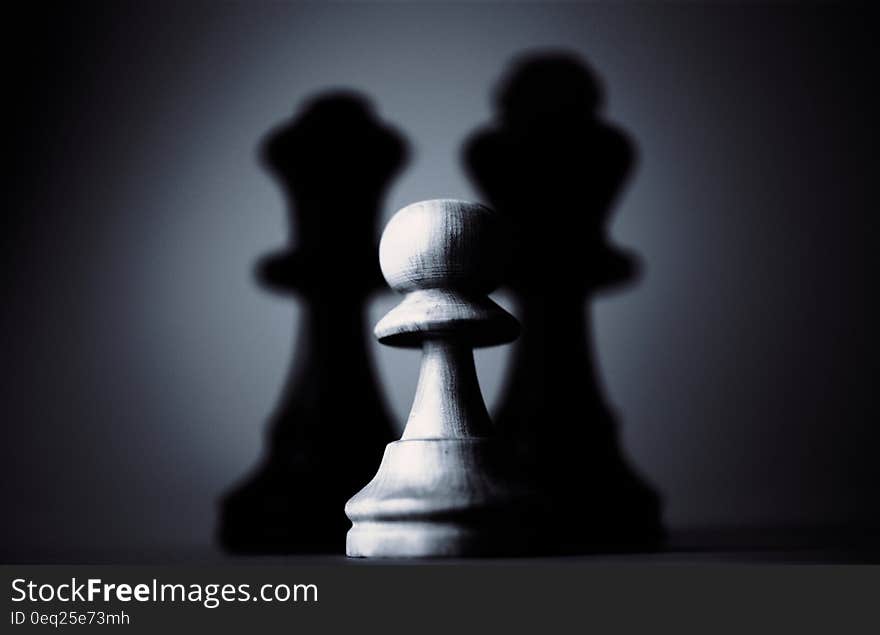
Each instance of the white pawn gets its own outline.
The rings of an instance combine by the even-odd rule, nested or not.
[[[388,444],[376,477],[346,504],[345,511],[353,525],[347,536],[347,555],[364,557],[466,556],[530,553],[537,514],[534,493],[522,479],[507,445],[493,435],[493,428],[479,389],[472,348],[511,342],[520,332],[517,321],[487,296],[500,282],[509,248],[507,227],[499,214],[479,204],[453,200],[430,200],[409,205],[398,212],[387,225],[380,244],[380,265],[386,281],[406,298],[376,325],[375,334],[382,343],[393,346],[422,348],[423,356],[416,396],[401,440]]]

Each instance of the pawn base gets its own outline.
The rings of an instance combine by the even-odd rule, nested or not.
[[[347,536],[346,552],[349,557],[446,557],[525,555],[532,552],[539,512],[534,491],[520,480],[519,472],[510,461],[509,448],[499,441],[485,438],[461,438],[457,439],[407,439],[388,444],[378,472],[372,481],[346,504],[346,512],[353,525]]]
[[[350,557],[381,558],[491,557],[529,555],[533,553],[532,538],[521,533],[521,528],[514,526],[469,526],[463,523],[428,521],[417,522],[392,521],[357,523],[348,533],[346,541],[346,554]]]

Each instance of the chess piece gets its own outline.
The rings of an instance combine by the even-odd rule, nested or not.
[[[345,512],[353,523],[347,537],[347,555],[370,557],[460,556],[525,553],[530,548],[536,510],[536,498],[512,460],[513,452],[495,434],[480,392],[471,349],[514,341],[519,329],[515,319],[487,297],[502,279],[504,261],[509,249],[502,216],[482,205],[452,200],[432,200],[409,205],[398,212],[387,225],[380,243],[381,270],[390,286],[407,296],[375,326],[375,335],[384,344],[401,347],[421,347],[423,356],[416,395],[402,438],[388,445],[376,476],[345,505]]]
[[[364,312],[367,298],[383,285],[376,261],[375,223],[384,190],[404,163],[405,145],[399,134],[375,119],[366,101],[356,94],[336,93],[319,97],[305,105],[298,117],[271,133],[263,148],[265,163],[286,190],[298,241],[296,250],[285,250],[261,260],[258,272],[263,283],[277,291],[296,295],[302,301],[295,357],[280,403],[271,419],[266,456],[255,473],[222,501],[220,540],[229,551],[259,553],[341,551],[348,524],[341,507],[373,471],[386,443],[393,438],[393,428],[376,383],[367,348]]]
[[[597,81],[579,60],[568,55],[551,53],[519,60],[497,94],[498,120],[471,137],[465,148],[465,162],[475,182],[494,207],[514,225],[514,256],[505,281],[522,321],[523,332],[515,350],[496,420],[501,431],[516,442],[520,456],[547,490],[551,509],[545,524],[555,526],[556,541],[567,551],[653,548],[662,534],[659,496],[627,462],[621,450],[614,415],[605,400],[595,368],[591,313],[584,305],[599,292],[631,280],[637,272],[637,258],[609,243],[607,231],[610,209],[634,161],[634,147],[625,134],[597,116],[602,97]]]

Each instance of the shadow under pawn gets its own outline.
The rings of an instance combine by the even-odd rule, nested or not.
[[[261,150],[264,163],[281,184],[287,197],[291,224],[298,240],[295,248],[267,256],[257,266],[261,282],[275,291],[295,295],[302,304],[295,342],[295,355],[280,402],[271,418],[263,460],[253,474],[221,500],[219,539],[227,551],[249,553],[343,552],[349,524],[343,510],[345,502],[371,476],[386,444],[394,438],[393,428],[378,387],[367,346],[365,315],[368,297],[384,285],[378,266],[375,227],[385,190],[405,162],[406,144],[399,134],[376,119],[367,101],[359,95],[343,92],[322,95],[307,103],[293,120],[270,133]]]
[[[517,236],[507,285],[518,308],[523,329],[495,418],[500,429],[510,436],[536,477],[543,482],[552,512],[545,522],[551,543],[564,552],[653,549],[663,536],[660,497],[627,462],[619,443],[617,422],[603,394],[594,356],[590,302],[596,293],[635,279],[638,267],[635,257],[609,244],[607,228],[612,205],[635,161],[634,146],[624,133],[598,117],[603,94],[596,78],[578,58],[562,53],[548,53],[518,59],[496,93],[497,121],[478,131],[467,142],[464,155],[471,176],[492,206],[512,220]]]

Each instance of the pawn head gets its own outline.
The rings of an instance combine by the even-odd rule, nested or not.
[[[456,341],[474,347],[491,346],[511,341],[517,337],[519,330],[517,320],[492,301],[487,295],[502,282],[511,244],[505,218],[483,205],[458,200],[440,199],[414,203],[398,211],[385,228],[380,244],[380,264],[383,275],[392,288],[407,296],[378,323],[374,331],[380,341],[391,346],[420,347],[425,340],[438,338]]]
[[[443,289],[488,294],[503,282],[504,270],[510,256],[510,232],[504,218],[493,210],[477,203],[448,199],[437,199],[414,203],[403,208],[394,215],[384,230],[379,247],[380,266],[386,280],[392,288],[403,293],[426,289]]]

